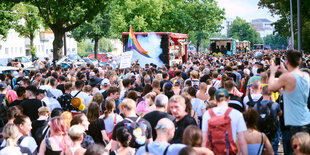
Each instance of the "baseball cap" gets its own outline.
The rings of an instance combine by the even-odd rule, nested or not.
[[[215,93],[215,97],[218,98],[225,97],[229,97],[229,94],[227,90],[225,89],[218,89]]]
[[[164,87],[165,89],[169,90],[173,87],[171,83],[172,82],[167,82]]]
[[[106,78],[102,80],[101,85],[110,85],[110,81]]]
[[[173,83],[174,86],[179,86],[180,85],[180,81],[178,80],[174,80]]]

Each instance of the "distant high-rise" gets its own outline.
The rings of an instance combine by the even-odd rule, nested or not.
[[[260,33],[260,37],[263,38],[270,34],[273,34],[274,30],[274,26],[273,28],[272,23],[270,20],[263,18],[261,19],[253,19],[250,24],[252,24],[254,29],[255,29]]]

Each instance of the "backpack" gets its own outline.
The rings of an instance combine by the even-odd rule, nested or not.
[[[132,136],[132,138],[130,142],[130,146],[131,146],[136,148],[145,144],[146,144],[147,136],[146,138],[147,127],[147,123],[146,125],[145,121],[140,121],[141,117],[138,117],[136,121],[134,121],[128,118],[126,118],[124,119],[130,122],[128,123],[124,123],[125,127],[129,130]]]
[[[259,103],[263,100],[263,96],[260,97],[259,100],[258,99],[255,103],[253,100],[251,96],[251,95],[252,94],[248,95],[249,101],[247,103],[248,106],[252,108],[253,108],[255,104]]]
[[[78,91],[80,92],[77,92],[77,94],[75,94],[71,100],[71,104],[74,108],[78,108],[79,111],[83,111],[85,108],[85,102],[82,101],[85,101],[81,98],[76,96],[82,91]]]
[[[198,79],[191,80],[192,82],[192,86],[197,90],[199,90],[199,86],[200,82]]]
[[[276,134],[278,129],[277,128],[276,121],[272,114],[271,113],[271,107],[273,102],[272,101],[268,101],[270,102],[266,105],[262,106],[263,105],[259,102],[257,105],[257,112],[259,113],[260,117],[257,124],[258,130],[266,134],[266,135],[269,139],[274,138],[274,137]]]
[[[213,109],[209,109],[208,111],[211,117],[208,121],[207,142],[207,148],[211,150],[216,154],[226,154],[228,155],[237,154],[238,150],[238,149],[233,139],[231,123],[231,117],[230,119],[229,114],[232,110],[233,109],[229,107],[226,111],[224,115],[216,116],[213,111]]]
[[[5,123],[7,122],[7,118],[6,113],[7,115],[8,104],[5,94],[0,94],[0,127],[4,127]]]

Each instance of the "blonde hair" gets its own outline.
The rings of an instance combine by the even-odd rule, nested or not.
[[[85,85],[83,88],[83,91],[86,93],[91,93],[92,89],[93,88],[89,85]]]
[[[83,135],[85,131],[84,127],[83,127],[80,125],[72,125],[74,126],[70,127],[69,131],[69,135],[72,140],[72,141],[76,141],[80,139],[82,136],[83,138]]]
[[[190,72],[190,75],[194,78],[196,79],[199,78],[199,75],[197,71],[194,70]]]
[[[300,152],[305,154],[309,154],[310,152],[309,143],[310,145],[310,134],[306,132],[297,132],[296,134],[292,136],[291,141],[291,145],[293,142],[293,140],[296,140],[300,142]]]
[[[71,113],[71,112],[66,111],[62,113],[60,117],[65,121],[67,127],[70,128],[72,119],[73,119],[73,117]]]
[[[6,140],[6,146],[14,146],[18,145],[16,143],[19,132],[19,131],[18,127],[14,124],[13,123],[9,123],[5,125],[2,132],[3,136]]]
[[[129,111],[133,110],[134,112],[136,109],[136,102],[134,100],[130,99],[125,99],[120,103],[119,107],[128,109]]]
[[[38,115],[46,115],[46,114],[50,115],[50,111],[49,108],[48,108],[44,106],[43,106],[39,108],[38,111]]]
[[[175,95],[171,97],[169,101],[169,102],[173,102],[180,103],[185,105],[185,98],[183,96],[179,95]]]

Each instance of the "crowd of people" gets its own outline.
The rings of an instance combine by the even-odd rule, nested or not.
[[[284,155],[292,154],[303,155],[310,154],[310,114],[309,109],[310,79],[309,75],[310,61],[309,55],[302,56],[300,52],[292,50],[286,51],[252,51],[235,55],[213,55],[205,53],[189,54],[188,62],[181,64],[174,64],[158,66],[152,63],[141,66],[138,60],[134,63],[131,68],[123,69],[109,67],[98,67],[91,64],[84,66],[66,68],[46,66],[41,62],[41,69],[30,72],[29,76],[24,75],[22,70],[9,74],[0,74],[0,125],[1,129],[0,154],[48,154],[97,155],[108,154],[113,155],[142,154],[167,155],[197,155],[230,154],[254,155],[259,154],[278,154],[278,149],[282,144]]]

